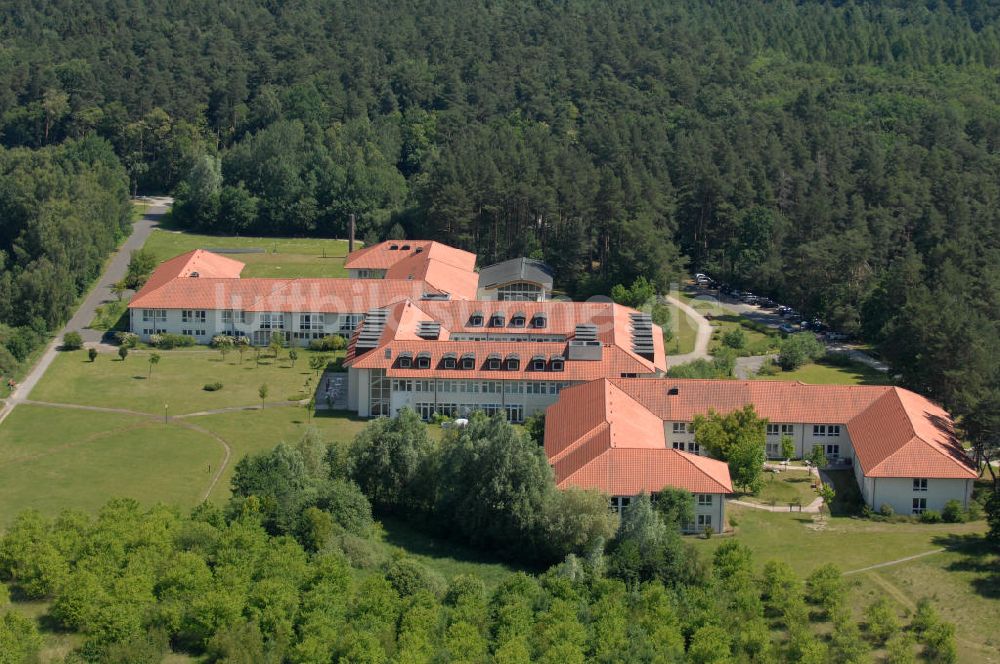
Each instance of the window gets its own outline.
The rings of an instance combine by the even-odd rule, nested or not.
[[[495,313],[491,316],[489,326],[492,327],[503,327],[505,322],[505,317],[503,313]]]
[[[531,326],[536,329],[540,329],[545,328],[547,324],[547,320],[545,314],[536,314],[531,321]]]
[[[712,515],[702,514],[697,516],[697,526],[699,530],[703,530],[706,528],[712,528]]]
[[[693,442],[689,442],[687,445],[688,452],[692,452],[700,455],[700,444]]]
[[[231,310],[223,310],[221,316],[223,325],[229,325],[233,324],[234,316],[234,312]]]
[[[500,370],[501,366],[501,361],[499,357],[490,357],[487,361],[487,370]]]
[[[697,494],[697,505],[701,507],[709,506],[713,506],[713,494]]]
[[[840,425],[813,425],[813,435],[818,437],[829,436],[836,437],[840,435]]]
[[[766,435],[779,435],[779,425],[775,424],[766,424]]]
[[[206,323],[206,310],[182,310],[182,322]]]
[[[542,299],[542,288],[534,283],[520,281],[498,287],[497,292],[497,299],[500,301],[534,301]]]
[[[483,326],[484,317],[482,313],[475,313],[470,316],[468,325],[471,327],[479,327]]]
[[[768,424],[767,426],[766,435],[771,436],[782,435],[792,435],[794,432],[794,425],[788,424]]]
[[[260,319],[259,329],[264,330],[270,329],[283,330],[285,326],[284,321],[284,315],[280,313],[262,313]]]
[[[414,409],[423,420],[429,420],[432,418],[436,411],[434,404],[425,402],[419,402],[414,405]]]
[[[165,309],[143,309],[143,322],[165,322],[167,318],[167,314]]]
[[[912,498],[912,514],[923,514],[926,510],[926,498]]]
[[[686,434],[688,431],[688,427],[687,423],[681,422],[673,422],[672,425],[672,430],[674,434]]]
[[[521,328],[525,327],[526,321],[524,314],[517,313],[511,318],[509,326],[517,328]]]
[[[545,359],[542,357],[536,357],[532,359],[532,371],[545,371]]]
[[[511,371],[515,371],[519,370],[520,363],[519,358],[513,357],[508,357],[506,361],[507,369]]]
[[[675,449],[683,451],[685,443],[678,441],[673,441],[672,446],[673,449]]]
[[[780,453],[780,444],[776,442],[766,442],[766,455],[770,458],[778,457]]]
[[[826,436],[826,425],[813,425],[813,436]]]
[[[825,447],[825,452],[827,456],[834,457],[839,457],[839,445],[835,444],[827,444]]]
[[[453,355],[446,355],[443,360],[443,365],[445,369],[456,369],[456,357]]]
[[[928,478],[913,478],[913,492],[926,492],[928,489]]]
[[[411,368],[412,364],[412,356],[408,354],[401,354],[398,359],[398,364],[399,368]]]
[[[319,331],[323,329],[323,314],[299,314],[299,328],[302,330],[306,330],[310,331],[315,330]]]
[[[619,513],[624,509],[629,506],[631,498],[627,496],[613,496],[610,500],[610,504],[611,508],[614,512]]]
[[[431,360],[430,355],[426,353],[422,353],[416,357],[416,364],[417,368],[422,369],[430,369]]]
[[[344,314],[339,317],[339,331],[342,333],[348,334],[352,333],[359,324],[363,316],[362,314]]]
[[[462,362],[462,369],[470,370],[475,368],[475,355],[467,355],[462,357],[461,364]]]
[[[560,372],[564,370],[564,359],[561,357],[555,357],[551,359],[550,367],[552,371]]]
[[[370,371],[369,395],[370,403],[370,413],[372,417],[388,416],[389,412],[391,391],[391,381],[386,377],[384,369],[374,369]]]
[[[524,422],[524,409],[523,405],[517,404],[506,404],[505,408],[508,421],[517,423],[517,422]]]

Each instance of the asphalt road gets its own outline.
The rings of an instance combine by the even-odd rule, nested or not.
[[[104,332],[87,328],[93,319],[98,306],[114,298],[110,286],[125,276],[131,251],[142,247],[144,243],[172,203],[171,198],[152,198],[147,201],[150,205],[142,219],[134,223],[132,232],[108,262],[104,272],[69,321],[50,342],[36,363],[17,387],[6,399],[0,411],[0,423],[6,418],[16,405],[27,399],[31,391],[54,360],[65,333],[78,330],[86,343],[95,344],[101,341]]]

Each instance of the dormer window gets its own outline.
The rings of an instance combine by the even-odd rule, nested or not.
[[[520,359],[518,355],[514,354],[509,354],[505,361],[506,365],[506,369],[510,371],[515,371],[519,370],[520,364]]]
[[[510,327],[521,328],[525,327],[526,322],[526,318],[524,312],[515,312],[511,318],[509,325]]]
[[[391,244],[389,247],[389,250],[397,250],[399,249],[399,245],[395,244]]]
[[[412,354],[408,352],[404,352],[399,354],[398,361],[398,368],[412,368],[413,358]]]
[[[419,369],[430,369],[431,359],[430,353],[426,352],[422,352],[417,355],[416,360],[416,367]]]
[[[496,371],[501,369],[501,360],[500,355],[495,353],[491,353],[487,359],[487,369]]]
[[[546,364],[546,358],[541,355],[537,355],[532,358],[531,363],[531,367],[533,371],[544,371]]]
[[[469,327],[482,327],[484,323],[484,317],[483,313],[479,312],[474,312],[470,317],[468,323]]]
[[[401,246],[401,250],[406,251],[407,251],[410,249],[410,245],[406,244],[405,244]]]
[[[442,364],[445,369],[456,369],[457,363],[457,359],[455,353],[448,353],[444,355]]]
[[[505,317],[503,313],[493,313],[490,319],[490,327],[503,327],[505,322]]]
[[[552,371],[556,371],[560,372],[564,370],[564,365],[565,361],[563,356],[552,356],[550,359],[550,368]]]
[[[536,314],[531,321],[531,326],[536,329],[541,329],[547,327],[547,317],[543,314]]]
[[[470,370],[475,369],[475,353],[467,353],[462,356],[461,361],[461,368],[464,370]]]

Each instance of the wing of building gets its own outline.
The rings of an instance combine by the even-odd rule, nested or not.
[[[554,273],[551,267],[541,261],[522,257],[508,260],[481,268],[479,275],[479,297],[484,300],[489,299],[503,301],[540,301],[548,298],[553,288]]]
[[[953,422],[945,411],[923,397],[902,388],[881,386],[807,385],[799,382],[612,378],[566,390],[546,414],[546,449],[561,485],[598,486],[613,495],[627,497],[641,490],[654,491],[655,483],[647,479],[665,474],[656,468],[660,458],[637,452],[652,469],[628,470],[625,464],[608,462],[607,451],[624,447],[631,450],[669,450],[700,455],[691,425],[695,416],[712,410],[724,414],[751,404],[767,420],[767,456],[780,457],[782,436],[790,436],[799,457],[821,445],[831,466],[852,470],[865,502],[878,509],[884,503],[905,514],[941,509],[952,498],[967,506],[978,471],[955,436]],[[606,450],[596,455],[602,444],[588,439],[596,436],[599,426],[584,430],[596,416],[584,421],[583,413],[604,412],[609,428],[618,420],[619,440],[630,442],[616,445],[614,437],[607,438]]]
[[[166,333],[190,335],[203,344],[218,334],[246,337],[255,345],[266,345],[275,332],[284,335],[289,344],[306,345],[312,340],[332,334],[350,335],[368,310],[404,300],[433,296],[461,299],[476,297],[478,274],[474,271],[475,255],[434,242],[418,241],[411,243],[382,243],[350,254],[347,263],[354,278],[302,278],[296,279],[240,278],[244,263],[204,250],[191,251],[162,263],[129,303],[130,329],[147,342],[152,335]]]
[[[402,407],[411,407],[426,419],[437,413],[455,416],[481,409],[487,413],[505,412],[510,420],[518,422],[552,404],[564,387],[604,377],[638,376],[662,373],[666,367],[661,328],[653,325],[648,315],[611,303],[533,302],[491,302],[436,299],[432,297],[400,302],[368,312],[350,342],[345,366],[349,367],[349,408],[364,416],[394,415]]]

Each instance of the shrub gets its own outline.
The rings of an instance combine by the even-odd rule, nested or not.
[[[746,336],[742,329],[738,328],[734,328],[726,332],[722,335],[722,343],[726,346],[735,349],[742,349],[746,344]]]
[[[79,332],[71,331],[64,335],[62,347],[65,350],[77,350],[83,347],[83,339]]]
[[[945,522],[952,523],[959,523],[965,521],[966,516],[964,510],[960,501],[953,499],[948,501],[947,501],[942,511],[942,517]]]
[[[765,376],[773,376],[778,374],[782,368],[772,359],[767,359],[761,366],[757,373],[758,375]]]
[[[237,342],[237,338],[229,335],[222,334],[213,336],[210,344],[212,348],[218,349],[223,347],[228,348],[234,348]]]
[[[942,517],[940,512],[933,510],[927,510],[920,514],[920,521],[924,523],[938,523],[942,521]]]
[[[196,339],[192,336],[180,334],[172,334],[167,333],[151,336],[150,340],[153,345],[160,349],[167,350],[179,347],[189,347],[196,344]]]
[[[443,596],[445,589],[445,584],[442,578],[434,572],[412,558],[401,556],[390,561],[384,570],[385,577],[401,597],[408,597],[423,591],[429,592],[433,595],[439,597]]]
[[[208,383],[203,386],[203,390],[211,392],[216,391],[223,389],[223,384],[220,382],[214,382],[212,383]]]
[[[879,513],[885,517],[890,518],[895,515],[894,508],[890,504],[884,503],[879,507]]]
[[[139,340],[138,334],[123,331],[115,333],[115,339],[120,346],[127,348],[135,348]]]
[[[782,342],[778,362],[782,369],[786,371],[792,371],[811,361],[821,358],[825,352],[825,348],[812,333],[800,333],[789,336]]]
[[[309,348],[312,350],[325,352],[343,350],[346,346],[346,341],[344,337],[340,335],[335,334],[326,336],[320,339],[314,339],[310,341]]]
[[[373,541],[349,533],[345,533],[340,536],[338,544],[352,566],[358,569],[373,569],[380,565],[384,557]]]

